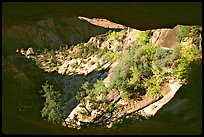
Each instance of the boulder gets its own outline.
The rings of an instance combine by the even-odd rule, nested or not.
[[[180,42],[176,37],[179,33],[179,27],[178,25],[176,26],[172,29],[167,29],[165,28],[161,29],[157,29],[153,31],[153,35],[150,40],[151,43],[158,45],[162,47],[172,48],[174,46],[180,43]]]
[[[87,74],[88,74],[98,67],[98,65],[96,64],[93,65],[88,67],[87,70]]]
[[[34,54],[33,48],[31,47],[27,49],[29,50],[26,51],[26,55],[29,55]]]

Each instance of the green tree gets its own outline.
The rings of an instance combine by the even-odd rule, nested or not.
[[[52,123],[57,124],[61,123],[63,119],[62,118],[62,114],[60,109],[61,107],[60,98],[61,100],[61,92],[59,91],[54,90],[53,87],[54,87],[53,85],[49,85],[47,80],[46,83],[43,85],[42,86],[43,90],[40,91],[40,93],[45,93],[41,96],[45,98],[45,101],[43,109],[41,111],[42,117],[44,117],[47,121]]]

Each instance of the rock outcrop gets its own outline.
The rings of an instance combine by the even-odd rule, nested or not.
[[[173,47],[180,43],[180,42],[176,37],[179,33],[179,27],[178,25],[176,26],[172,29],[165,28],[153,30],[152,32],[153,34],[150,40],[151,43],[158,45],[162,47],[172,48]]]

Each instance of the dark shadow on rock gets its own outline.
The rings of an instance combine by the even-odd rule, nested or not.
[[[69,107],[69,112],[78,105],[79,102],[75,99],[76,93],[77,91],[85,81],[89,81],[95,83],[97,79],[92,77],[98,76],[99,79],[106,70],[99,71],[95,71],[86,76],[84,75],[75,75],[71,76],[58,74],[58,72],[46,73],[42,70],[38,68],[34,61],[28,59],[16,53],[12,56],[10,55],[3,58],[2,61],[3,66],[2,67],[2,106],[3,132],[14,134],[17,133],[34,133],[30,130],[34,128],[39,129],[34,132],[40,133],[45,131],[47,132],[48,128],[55,128],[57,126],[48,124],[44,127],[40,127],[40,123],[44,123],[46,125],[41,116],[40,112],[43,107],[43,103],[44,101],[41,95],[38,91],[42,90],[42,85],[44,85],[45,81],[48,80],[49,84],[54,85],[54,90],[59,90],[63,92],[67,92],[65,90],[70,88],[70,94],[70,98],[74,98]],[[28,129],[29,130],[23,130],[23,128]],[[62,128],[59,125],[57,128]],[[28,124],[25,128],[26,123]],[[8,125],[12,124],[12,126]]]
[[[49,50],[59,49],[61,47],[65,47],[65,45],[68,45],[68,47],[75,45],[79,43],[86,42],[92,37],[100,34],[104,34],[108,32],[110,30],[120,31],[122,29],[111,29],[98,26],[92,24],[87,21],[78,19],[77,17],[73,17],[71,18],[61,18],[57,19],[53,18],[49,18],[44,20],[34,22],[31,24],[25,24],[17,26],[12,26],[8,28],[3,31],[2,44],[2,55],[5,56],[15,54],[17,48],[19,49],[24,48],[22,49],[27,49],[31,47],[35,50],[33,51],[39,50],[43,50],[46,48]]]

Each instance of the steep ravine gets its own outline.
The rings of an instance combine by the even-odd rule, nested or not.
[[[97,26],[93,25],[86,21],[79,20],[78,18],[64,18],[59,20],[55,20],[51,18],[50,19],[34,22],[31,24],[27,24],[12,26],[9,28],[3,28],[2,33],[2,108],[3,130],[4,133],[27,133],[23,128],[30,128],[30,126],[24,126],[30,119],[31,125],[39,127],[39,123],[43,123],[48,126],[52,126],[41,119],[40,109],[41,110],[44,101],[38,91],[42,89],[41,85],[47,80],[52,84],[59,90],[63,91],[64,90],[68,91],[68,97],[74,99],[70,100],[69,99],[70,109],[66,110],[69,112],[76,106],[78,102],[73,98],[76,93],[70,90],[70,86],[66,83],[73,83],[83,78],[83,75],[74,76],[64,76],[60,74],[54,73],[46,73],[37,66],[35,62],[26,58],[20,54],[15,51],[18,49],[27,49],[31,47],[36,51],[41,51],[45,49],[45,48],[49,50],[58,48],[61,46],[76,44],[82,42],[86,42],[90,37],[95,35],[104,33],[110,30]],[[80,85],[75,85],[73,88],[76,90],[80,87],[81,82],[76,82]],[[28,130],[29,133],[33,131]],[[92,74],[96,75],[97,72]]]
[[[42,21],[37,23],[40,27],[39,29],[40,31],[36,33],[36,28],[32,26],[29,26],[29,32],[34,31],[31,33],[26,33],[21,27],[14,27],[15,29],[11,31],[5,31],[3,39],[3,61],[5,65],[3,68],[3,74],[12,72],[16,72],[15,78],[21,79],[24,76],[26,80],[26,73],[27,73],[28,80],[23,81],[19,83],[25,83],[25,81],[30,81],[34,83],[40,89],[39,83],[42,85],[45,80],[51,81],[52,84],[57,88],[62,90],[64,94],[64,101],[66,110],[64,112],[65,115],[71,113],[72,111],[79,102],[75,99],[77,89],[87,80],[92,82],[92,84],[96,82],[97,79],[105,79],[105,81],[111,81],[108,77],[110,78],[111,70],[113,67],[117,66],[117,60],[115,60],[113,56],[113,61],[109,60],[112,63],[104,62],[95,56],[91,56],[88,58],[78,59],[80,58],[71,59],[67,56],[59,52],[54,52],[60,65],[52,67],[48,64],[50,56],[44,56],[43,49],[47,46],[48,52],[53,49],[57,50],[60,46],[65,48],[65,45],[73,45],[86,41],[100,45],[99,47],[103,47],[108,46],[110,51],[116,51],[122,54],[124,48],[123,45],[130,45],[133,43],[138,30],[130,29],[119,40],[105,41],[99,39],[104,37],[103,35],[99,35],[88,40],[82,39],[81,36],[87,36],[87,34],[78,33],[74,33],[76,37],[70,35],[71,29],[64,30],[65,26],[63,26],[63,23],[70,23],[70,20],[64,19],[58,25],[54,25],[53,21],[49,19],[46,23],[46,21]],[[170,48],[174,46],[180,42],[175,39],[178,32],[176,28],[164,30],[160,29],[153,31],[153,36],[150,42],[156,43],[160,43],[161,46]],[[4,69],[9,65],[7,64],[12,64],[16,65],[19,71],[13,70],[8,70]],[[33,66],[40,71],[40,73],[36,71],[28,72]],[[73,30],[87,32],[86,30],[77,30],[80,28],[75,25]],[[21,62],[26,63],[27,61],[27,68],[20,66]],[[103,33],[108,30],[101,28],[95,29],[102,31],[99,33]],[[32,48],[33,52],[27,54],[28,48]],[[4,115],[11,110],[4,108],[5,112]],[[29,89],[32,84],[30,83],[24,91]],[[73,50],[77,51],[77,45],[72,51],[67,53],[75,52]],[[37,76],[42,77],[36,83]],[[109,45],[110,41],[114,45],[118,46],[113,46]],[[72,68],[76,63],[78,68]],[[32,75],[38,75],[32,80]],[[4,91],[10,86],[4,86]],[[158,31],[160,34],[165,33],[165,35],[157,35]],[[113,130],[113,134],[116,133],[117,129]],[[16,49],[18,49],[20,53],[16,53]],[[17,72],[23,73],[19,76]],[[159,110],[159,106],[156,111],[153,115]],[[74,19],[73,24],[77,24]],[[93,29],[93,35],[96,35]],[[167,39],[172,36],[171,40]],[[105,133],[110,134],[110,132],[108,131]],[[16,31],[16,35],[12,31]],[[84,61],[84,65],[80,63]],[[170,99],[175,95],[174,95],[168,98]],[[92,35],[88,34],[89,38]],[[43,38],[42,35],[47,35]],[[13,50],[7,47],[12,47]],[[43,60],[48,59],[48,62]],[[92,133],[91,128],[89,133]],[[83,34],[79,36],[77,36],[78,34]],[[29,112],[33,111],[31,108]],[[9,43],[11,42],[17,42],[15,43]],[[64,56],[64,59],[60,58]],[[160,103],[163,105],[166,103]],[[67,132],[64,129],[63,132]],[[84,133],[83,129],[81,133]],[[199,130],[195,130],[196,133]],[[179,89],[180,85],[177,86]],[[152,39],[157,39],[155,41]],[[25,50],[20,50],[23,48]],[[88,62],[91,60],[93,62]],[[5,74],[3,78],[5,79]],[[175,89],[174,93],[177,91]],[[59,133],[61,131],[56,131]],[[22,33],[22,35],[18,34]],[[77,37],[77,41],[75,38]],[[199,128],[199,121],[198,126]]]

